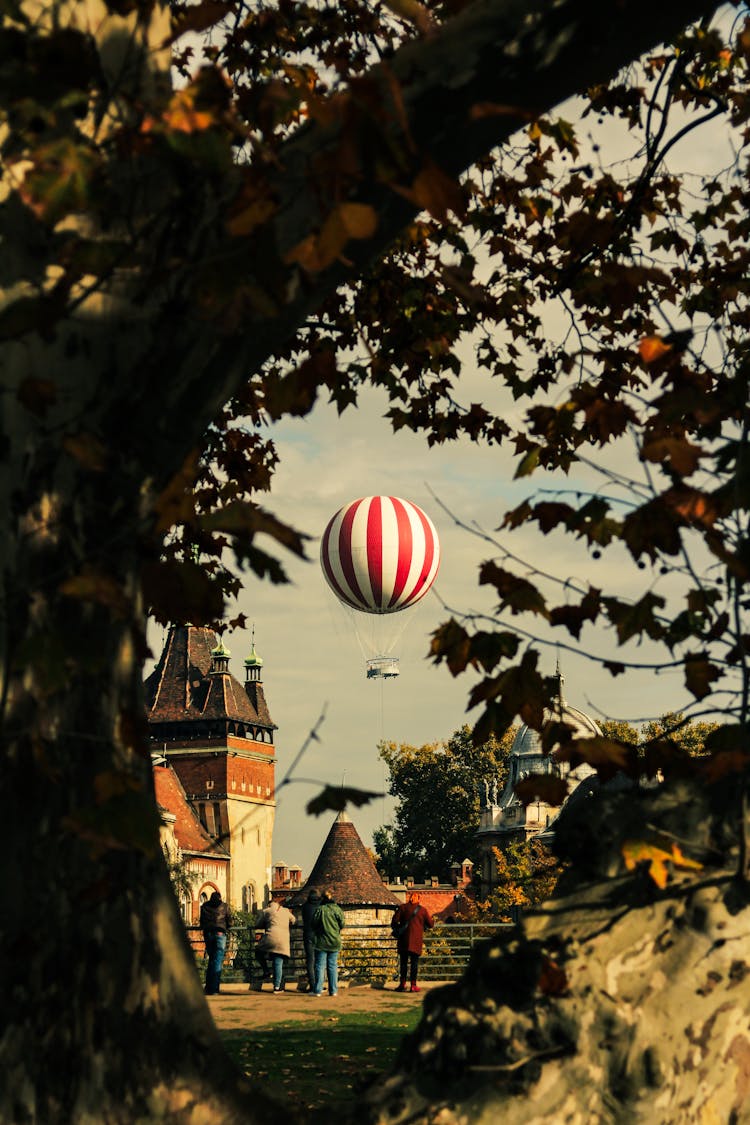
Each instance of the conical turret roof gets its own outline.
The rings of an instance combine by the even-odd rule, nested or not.
[[[354,825],[346,813],[342,811],[335,819],[306,883],[291,899],[291,906],[299,906],[305,902],[310,891],[315,890],[320,892],[329,887],[333,889],[337,903],[343,907],[397,907],[401,902],[384,884]]]

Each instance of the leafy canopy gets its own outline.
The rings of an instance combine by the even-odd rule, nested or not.
[[[485,780],[503,785],[507,776],[507,759],[515,732],[511,729],[500,740],[492,738],[479,747],[474,744],[470,727],[464,725],[445,742],[426,744],[418,747],[390,742],[380,744],[380,756],[389,770],[389,792],[396,802],[393,825],[379,827],[373,835],[379,870],[390,878],[412,876],[420,882],[434,875],[447,880],[453,863],[460,863],[466,858],[476,860],[480,797]]]
[[[305,555],[306,539],[257,502],[270,487],[278,456],[267,422],[309,412],[321,394],[346,411],[365,384],[383,388],[393,428],[409,427],[435,446],[459,438],[513,447],[519,480],[568,473],[571,488],[550,498],[540,486],[501,520],[504,536],[529,525],[551,540],[571,536],[594,562],[608,551],[641,582],[628,596],[597,581],[571,584],[500,551],[483,566],[479,581],[498,595],[490,621],[448,620],[432,639],[432,657],[456,675],[471,667],[482,674],[469,699],[483,708],[474,736],[482,743],[520,717],[538,727],[553,690],[525,637],[550,628],[584,646],[592,626],[608,628],[623,654],[600,657],[614,676],[642,662],[631,651],[647,641],[658,649],[653,668],[678,668],[687,693],[706,708],[716,698],[728,721],[708,747],[719,755],[718,771],[744,771],[748,690],[748,283],[750,256],[748,180],[750,23],[743,13],[689,27],[606,85],[592,80],[577,102],[543,116],[528,105],[475,98],[450,144],[425,145],[430,118],[454,112],[430,90],[426,108],[414,69],[400,69],[413,44],[427,54],[453,4],[372,7],[356,0],[337,8],[284,2],[243,7],[207,1],[174,7],[163,38],[183,85],[134,91],[98,53],[91,32],[44,17],[33,23],[14,5],[5,35],[5,215],[37,250],[25,260],[9,258],[0,341],[49,340],[91,309],[99,294],[127,281],[136,307],[147,303],[158,330],[132,365],[131,397],[147,396],[167,367],[182,373],[167,397],[171,426],[131,442],[148,473],[139,570],[144,600],[158,618],[216,622],[238,584],[237,567],[277,582],[286,578],[274,547]],[[27,375],[15,389],[16,401],[88,482],[105,473],[115,491],[130,480],[134,465],[113,452],[111,437],[122,410],[115,389],[100,381],[95,408],[79,427],[65,413],[67,371],[46,368]],[[70,523],[70,557],[85,560],[61,587],[64,596],[121,616],[133,610],[115,562],[92,552]],[[509,142],[461,174],[464,141],[481,123],[499,120],[516,128]],[[508,389],[513,411],[461,393],[467,345],[480,378]],[[727,140],[725,165],[679,174],[677,157],[720,133]],[[543,25],[517,43],[532,75],[545,42]],[[628,161],[605,145],[618,128],[633,140]],[[403,216],[402,232],[383,258],[388,213]],[[444,54],[446,90],[460,79],[455,58]],[[69,334],[67,359],[86,354],[81,340]],[[201,411],[190,411],[194,386],[201,386]],[[210,37],[199,53],[192,31]]]

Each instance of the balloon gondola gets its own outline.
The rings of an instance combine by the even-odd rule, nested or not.
[[[369,496],[347,503],[331,518],[322,537],[320,559],[325,579],[340,603],[356,613],[382,619],[409,609],[421,600],[433,584],[440,564],[440,548],[437,533],[431,519],[413,502],[390,496]],[[367,659],[367,678],[392,678],[399,675],[398,658],[391,655],[390,649],[401,629],[395,629],[389,647],[381,636]],[[357,631],[364,648],[369,647],[363,642],[362,631]]]

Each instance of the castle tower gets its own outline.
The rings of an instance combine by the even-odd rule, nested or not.
[[[306,883],[287,903],[293,908],[301,908],[311,890],[321,891],[327,887],[333,888],[337,902],[346,915],[348,924],[364,924],[390,917],[400,901],[385,885],[377,870],[354,825],[345,811],[341,811],[334,821]]]
[[[209,628],[185,625],[171,627],[158,663],[145,682],[148,727],[152,748],[163,754],[174,769],[197,816],[210,837],[224,845],[230,855],[228,899],[234,908],[248,910],[269,900],[271,886],[272,838],[275,810],[275,726],[269,714],[261,678],[262,660],[254,651],[245,662],[247,681],[244,687],[229,671],[230,652]]]

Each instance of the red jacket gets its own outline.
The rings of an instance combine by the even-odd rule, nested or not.
[[[423,948],[423,938],[424,930],[433,926],[433,919],[426,909],[420,904],[407,902],[400,905],[394,913],[391,924],[393,932],[397,939],[397,948],[399,952],[406,952],[421,955]]]

